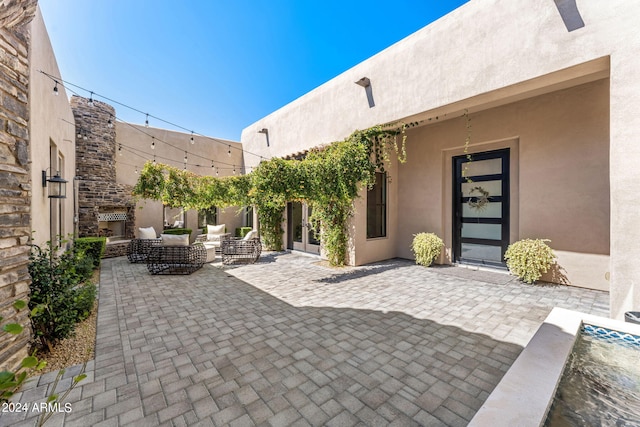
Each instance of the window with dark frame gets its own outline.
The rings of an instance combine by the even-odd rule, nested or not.
[[[375,184],[367,193],[367,238],[373,238],[386,237],[387,216],[386,213],[387,209],[386,205],[387,197],[387,177],[386,173],[380,172],[376,172],[375,177]]]
[[[206,228],[207,225],[217,225],[217,207],[212,208],[198,211],[198,228]]]

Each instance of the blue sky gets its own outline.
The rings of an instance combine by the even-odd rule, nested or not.
[[[204,135],[239,141],[242,129],[460,6],[467,0],[326,1],[288,0],[40,0],[40,5],[63,79],[94,92]],[[114,104],[118,118],[133,123],[144,123],[145,116]],[[151,127],[173,128],[166,124],[150,119]]]

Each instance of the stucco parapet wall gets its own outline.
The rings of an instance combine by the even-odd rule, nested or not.
[[[37,5],[37,0],[0,0],[0,28],[4,28],[11,29],[15,27],[24,25],[29,23],[34,17]]]
[[[620,39],[638,46],[640,37],[636,28],[636,17],[640,15],[640,3],[620,0],[607,2],[578,1],[578,8],[586,25],[578,30],[568,32],[554,1],[532,2],[528,0],[501,1],[497,0],[474,0],[370,58],[244,129],[241,139],[247,150],[271,157],[283,155],[344,138],[357,129],[363,129],[376,124],[408,119],[425,119],[434,115],[455,117],[467,109],[484,109],[489,101],[499,101],[490,95],[506,88],[511,88],[496,95],[508,102],[520,91],[531,91],[535,87],[519,85],[523,82],[534,81],[540,87],[550,86],[550,82],[541,77],[613,54],[622,49]],[[370,79],[375,106],[370,109],[364,89],[353,83],[366,76]],[[269,129],[270,147],[264,145],[264,135],[256,133],[263,128]]]

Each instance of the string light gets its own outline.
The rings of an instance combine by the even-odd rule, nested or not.
[[[138,174],[138,168],[136,165],[135,170],[135,174]]]
[[[236,175],[236,168],[234,164],[233,169],[233,174]]]
[[[194,133],[195,132],[191,131],[191,135],[190,142],[192,145],[195,143],[194,137]]]
[[[216,176],[219,176],[219,168],[217,168],[216,171]]]
[[[119,144],[118,151],[119,156],[122,156],[123,155],[122,150],[122,146],[123,145]]]
[[[141,114],[144,114],[147,118],[146,123],[148,123],[148,117],[150,116],[159,121],[180,129],[186,132],[190,132],[194,134],[213,141],[222,145],[228,142],[219,139],[204,135],[199,134],[189,129],[172,122],[151,115],[141,110],[103,95],[98,94],[98,96],[111,103],[116,104]],[[52,75],[42,70],[37,70],[42,74],[46,76],[56,83],[58,83],[63,87],[75,95],[82,96],[77,92],[71,89],[70,86],[74,87],[82,91],[90,93],[92,98],[94,92],[73,83]],[[252,155],[264,159],[261,155],[246,150],[242,150],[244,155]],[[143,131],[126,122],[122,123],[128,124],[143,133]],[[230,145],[228,145],[228,155],[231,156],[230,151]],[[172,146],[171,144],[165,142],[167,145]],[[204,157],[194,154],[198,157]]]
[[[185,151],[184,160],[185,165],[187,162],[187,151]]]
[[[154,153],[153,161],[153,165],[156,165],[156,156]]]
[[[57,80],[53,80],[55,81],[55,85],[53,89],[53,92],[55,96],[59,95],[58,86],[58,82]]]
[[[152,136],[152,140],[151,147],[152,150],[155,149],[155,138],[156,137]]]
[[[149,115],[150,114],[146,113],[145,126],[147,129],[149,126],[149,122],[148,117],[149,119]]]
[[[211,168],[214,169],[215,169],[214,163],[213,159],[211,163]]]
[[[232,146],[228,145],[228,157],[231,157],[231,147]]]
[[[108,128],[113,128],[112,115],[110,115],[110,116],[107,123]]]
[[[93,97],[92,99],[93,95],[93,92],[90,92],[90,98],[88,102],[88,105],[92,107],[94,106]]]

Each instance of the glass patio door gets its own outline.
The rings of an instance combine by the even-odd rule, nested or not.
[[[470,159],[466,156],[453,157],[454,185],[454,216],[453,220],[454,254],[454,262],[505,267],[504,255],[509,243],[509,149],[473,154]]]
[[[316,238],[316,234],[309,220],[312,213],[312,208],[306,204],[299,202],[293,202],[288,204],[288,216],[289,248],[300,251],[318,254],[320,253],[320,241]]]

